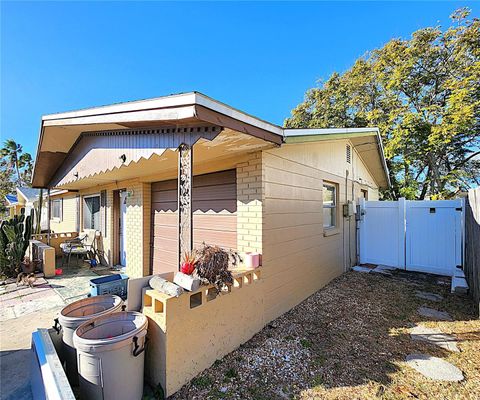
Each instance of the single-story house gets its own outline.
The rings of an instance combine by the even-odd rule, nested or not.
[[[11,218],[15,215],[20,215],[21,209],[25,209],[26,215],[29,215],[32,209],[36,214],[38,206],[40,190],[35,188],[25,187],[16,187],[16,193],[9,194],[5,196],[7,208],[9,209],[9,217]],[[44,202],[42,206],[41,225],[41,229],[46,229],[48,224],[47,219],[47,206]],[[54,195],[55,191],[51,194]]]
[[[197,92],[193,92],[43,116],[33,177],[33,187],[62,190],[62,219],[52,229],[61,229],[64,220],[66,230],[96,229],[101,232],[106,261],[112,265],[122,264],[131,278],[160,273],[165,276],[177,270],[182,252],[205,242],[241,252],[259,252],[262,256],[262,266],[253,274],[243,271],[232,292],[212,302],[206,289],[192,302],[194,294],[170,298],[151,292],[145,296],[144,312],[150,317],[149,335],[153,336],[147,356],[147,375],[152,382],[161,383],[168,396],[214,361],[248,339],[267,323],[290,309],[356,263],[357,258],[355,208],[360,198],[379,199],[379,189],[389,187],[389,176],[384,157],[381,138],[377,128],[313,129],[286,129],[257,118]],[[192,349],[198,350],[198,357],[192,354]]]

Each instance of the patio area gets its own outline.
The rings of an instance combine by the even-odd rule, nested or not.
[[[469,298],[450,293],[449,279],[423,274],[397,271],[390,274],[369,274],[350,272],[338,278],[290,311],[271,323],[252,339],[232,353],[221,359],[174,395],[173,399],[333,399],[358,399],[383,398],[394,399],[417,398],[423,399],[442,398],[474,399],[480,391],[480,321],[475,319],[473,304]],[[426,378],[406,363],[406,356],[421,353],[441,358],[459,368],[464,375],[461,382],[446,382]],[[452,341],[460,351],[452,351],[425,341],[411,339],[412,330],[416,325],[426,329],[436,329],[453,337]],[[420,315],[425,309],[445,312],[427,317]],[[450,320],[438,320],[443,316]]]
[[[32,399],[30,388],[30,356],[31,334],[38,328],[50,328],[53,324],[53,319],[60,310],[66,305],[87,296],[90,291],[89,281],[99,276],[111,274],[117,272],[105,267],[90,269],[85,262],[84,266],[71,265],[63,268],[62,275],[46,279],[39,274],[31,289],[29,286],[17,286],[15,282],[10,282],[0,286],[0,363],[1,399]],[[57,259],[57,265],[61,266],[61,259]]]

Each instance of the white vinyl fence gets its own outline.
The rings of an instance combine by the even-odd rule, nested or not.
[[[416,201],[408,201],[402,198],[397,201],[362,201],[360,205],[361,214],[360,223],[360,263],[380,264],[402,268],[407,270],[432,273],[442,275],[453,276],[456,267],[462,265],[464,208],[462,200]]]

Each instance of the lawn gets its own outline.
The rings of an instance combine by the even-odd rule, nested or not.
[[[396,274],[392,277],[375,274],[349,272],[336,279],[283,316],[274,321],[249,341],[202,373],[171,398],[176,399],[367,399],[403,399],[408,398],[431,399],[480,399],[480,321],[475,318],[473,304],[468,298],[449,293],[450,285],[438,283],[436,278],[420,274]],[[412,353],[422,353],[442,358],[462,369],[465,379],[459,383],[435,381],[426,378],[405,364],[405,357]],[[457,338],[460,353],[453,353],[425,342],[411,340],[409,330],[417,323],[430,327],[434,327]],[[451,322],[430,320],[417,314],[417,308],[423,305],[446,311],[454,318]],[[420,290],[440,294],[445,298],[437,303],[417,298],[414,293]]]

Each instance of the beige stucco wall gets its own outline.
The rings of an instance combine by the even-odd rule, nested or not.
[[[56,196],[52,196],[51,199],[63,199],[62,219],[55,218],[51,218],[50,223],[50,228],[53,232],[58,233],[75,232],[77,229],[77,206],[76,193],[67,193],[60,195]]]
[[[361,188],[369,188],[373,192],[378,192],[377,186],[356,153],[352,152],[352,163],[346,163],[346,146],[349,142],[344,139],[330,142],[285,145],[280,148],[264,151],[262,158],[262,173],[264,177],[263,210],[263,272],[265,296],[265,321],[272,320],[287,311],[339,275],[355,262],[356,245],[355,222],[354,217],[342,218],[342,204],[349,200],[358,200]],[[329,230],[324,230],[322,207],[324,181],[338,184],[337,227]]]

